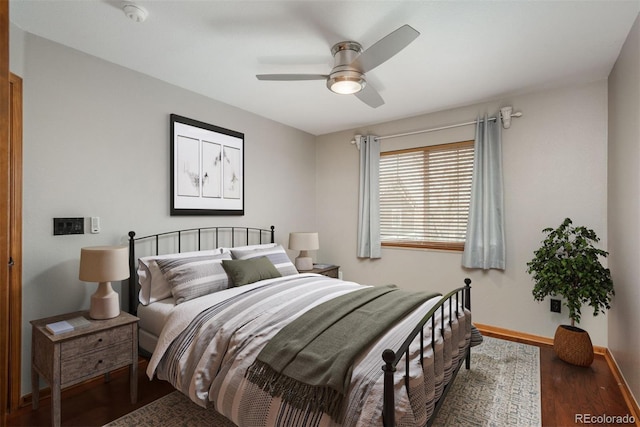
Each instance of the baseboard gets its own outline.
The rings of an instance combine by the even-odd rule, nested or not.
[[[553,347],[553,339],[521,332],[506,329],[473,322],[474,325],[483,335],[532,345],[546,346]]]
[[[609,350],[607,348],[604,356],[609,368],[617,382],[626,404],[630,411],[636,422],[636,426],[640,426],[640,408],[629,388],[621,372],[615,359]]]
[[[482,324],[474,323],[474,324],[483,335],[494,337],[527,344],[551,347],[553,346],[553,338],[545,337],[516,331]],[[594,353],[600,355],[605,355],[607,351],[607,347],[593,346]]]
[[[553,347],[553,338],[545,337],[506,329],[482,324],[474,323],[474,325],[483,335],[531,345]],[[635,420],[636,425],[640,427],[640,410],[638,403],[635,399],[622,375],[614,358],[608,348],[599,346],[594,346],[594,353],[604,357],[612,374],[618,383],[626,404],[628,408]]]

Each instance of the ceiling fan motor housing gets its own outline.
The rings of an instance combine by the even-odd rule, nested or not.
[[[363,51],[362,47],[359,43],[351,41],[344,41],[336,44],[332,47],[331,51],[334,58],[334,66],[326,82],[328,88],[332,91],[341,94],[350,94],[358,92],[364,88],[366,84],[363,73],[359,70],[351,65],[353,62]]]

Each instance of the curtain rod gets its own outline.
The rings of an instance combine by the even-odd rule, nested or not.
[[[398,134],[376,137],[377,140],[381,140],[408,136],[442,130],[477,124],[477,119],[472,121],[439,127]],[[512,107],[508,106],[500,109],[500,117],[502,120],[503,127],[506,129],[510,127],[510,123],[511,117],[520,117],[524,114],[521,112],[512,113]],[[360,135],[356,135],[354,140],[350,141],[353,144],[359,145]],[[496,121],[498,117],[492,117],[487,119],[490,121]]]

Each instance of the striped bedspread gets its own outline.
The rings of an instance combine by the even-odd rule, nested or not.
[[[260,389],[245,378],[246,371],[269,340],[284,326],[308,310],[328,300],[362,288],[359,284],[312,274],[302,274],[261,281],[250,285],[218,292],[177,305],[162,333],[147,370],[149,377],[157,376],[166,380],[200,406],[212,406],[240,427],[301,426],[381,426],[383,378],[381,353],[387,348],[398,348],[415,325],[441,297],[432,298],[390,329],[357,359],[354,367],[343,418],[339,424],[326,414],[312,416],[302,410],[292,408]],[[441,337],[439,309],[436,316],[437,342],[432,349],[430,327],[425,328],[425,363],[421,364],[418,343],[410,349],[410,399],[407,394],[402,373],[396,376],[396,418],[398,427],[424,425],[433,411],[434,404],[470,340],[471,314],[461,309],[450,321],[445,309],[445,340]]]

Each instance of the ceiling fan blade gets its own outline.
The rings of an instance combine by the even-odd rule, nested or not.
[[[377,108],[385,103],[383,99],[379,93],[370,84],[366,84],[364,88],[360,91],[354,94],[356,97],[366,104],[373,108]]]
[[[294,81],[317,80],[326,80],[328,77],[328,75],[311,74],[261,74],[256,76],[258,80],[277,81]]]
[[[381,39],[373,45],[361,53],[350,65],[366,73],[391,58],[403,49],[419,36],[419,32],[410,26],[405,24],[391,33]]]

